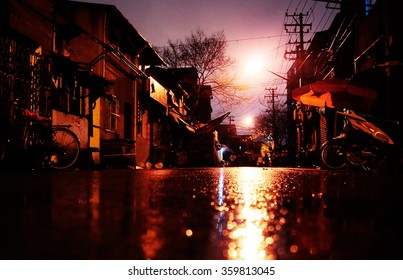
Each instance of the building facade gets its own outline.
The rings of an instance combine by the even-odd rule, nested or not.
[[[0,54],[0,123],[3,128],[10,127],[12,106],[18,99],[19,107],[26,108],[40,116],[51,117],[53,125],[69,124],[80,140],[82,167],[107,166],[134,167],[161,166],[186,165],[190,162],[197,164],[203,161],[199,159],[188,160],[188,154],[195,151],[190,143],[200,141],[200,137],[190,134],[179,120],[190,121],[190,113],[198,104],[191,121],[195,123],[207,123],[211,117],[211,89],[206,88],[201,99],[196,97],[197,73],[195,69],[187,68],[171,69],[167,68],[164,61],[149,43],[129,22],[115,6],[66,0],[8,1],[1,2],[1,23],[3,27],[0,32],[1,47]]]
[[[156,65],[164,65],[163,61],[141,34],[134,28],[115,6],[99,4],[67,1],[64,5],[64,14],[68,14],[72,22],[76,23],[83,32],[78,36],[70,41],[70,47],[74,50],[71,54],[72,60],[79,61],[94,73],[107,81],[106,91],[99,95],[92,107],[91,130],[89,134],[89,145],[93,151],[93,158],[96,164],[113,164],[117,163],[135,166],[136,162],[136,145],[137,135],[142,135],[144,123],[148,122],[147,116],[139,110],[143,95],[147,94],[147,76],[144,71],[146,67]]]

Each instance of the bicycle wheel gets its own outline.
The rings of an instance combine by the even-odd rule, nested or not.
[[[335,169],[340,169],[344,168],[347,164],[344,149],[342,145],[336,141],[328,140],[330,141],[325,142],[321,148],[320,154],[321,156],[321,160],[324,166],[327,168],[337,170]]]
[[[67,128],[63,127],[53,127],[53,133],[52,148],[49,165],[53,168],[61,170],[66,169],[73,166],[77,162],[80,151],[80,146],[79,141],[76,135],[72,131]]]

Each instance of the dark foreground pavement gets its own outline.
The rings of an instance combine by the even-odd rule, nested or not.
[[[230,168],[84,171],[41,173],[0,173],[0,259],[7,259],[172,259],[346,259],[403,259],[403,221],[402,216],[403,194],[400,171],[382,174],[369,174],[356,171],[333,172],[318,170],[278,168],[236,167]]]

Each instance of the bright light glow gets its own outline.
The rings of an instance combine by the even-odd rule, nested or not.
[[[268,207],[267,202],[262,196],[262,190],[266,177],[263,177],[259,169],[251,169],[240,170],[239,177],[237,181],[242,183],[238,185],[237,191],[233,193],[228,192],[228,196],[235,195],[240,198],[238,207],[239,209],[235,216],[229,216],[227,226],[229,233],[228,237],[232,240],[229,244],[227,252],[229,259],[243,259],[247,260],[264,259],[274,259],[271,249],[267,247],[275,242],[266,236],[264,232],[268,224],[267,222],[270,218],[267,212]]]
[[[264,57],[260,55],[256,54],[252,54],[252,56],[248,57],[247,60],[245,67],[245,73],[248,75],[260,75],[264,70]]]
[[[247,116],[246,118],[245,116],[244,122],[245,126],[249,127],[253,126],[254,121],[253,117],[249,116]]]

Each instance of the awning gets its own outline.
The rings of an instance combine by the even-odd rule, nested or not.
[[[179,120],[185,116],[183,115],[178,112],[173,108],[169,108],[169,115],[172,116],[173,120],[177,123],[179,123]]]
[[[364,85],[355,83],[345,80],[324,80],[302,86],[291,91],[293,99],[304,104],[319,107],[328,107],[332,108],[336,107],[353,109],[361,111],[369,111],[376,100],[378,94],[374,90]]]
[[[209,134],[213,132],[230,113],[229,111],[221,116],[208,122],[208,123],[195,126],[192,125],[180,118],[177,119],[184,124],[188,131],[189,131],[196,134]]]

